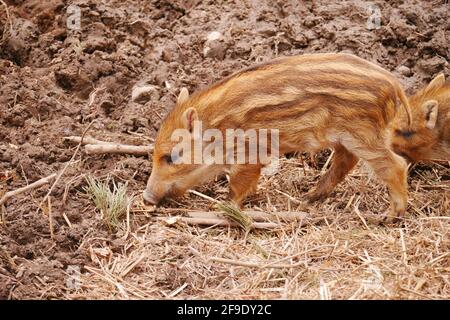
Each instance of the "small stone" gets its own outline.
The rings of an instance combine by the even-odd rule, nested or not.
[[[132,101],[137,103],[144,104],[148,101],[153,98],[155,100],[159,100],[160,96],[158,91],[156,87],[151,85],[143,85],[139,86],[135,86],[132,91]]]
[[[220,40],[222,38],[222,34],[221,33],[217,31],[212,31],[214,32],[210,32],[207,37],[207,42],[210,41]]]
[[[412,75],[412,73],[411,69],[403,65],[397,68],[397,71],[401,74],[405,76],[409,76],[408,77]]]
[[[223,60],[225,56],[226,50],[226,46],[223,40],[223,37],[221,33],[217,31],[212,31],[214,32],[209,33],[206,39],[205,45],[204,46],[203,53],[204,57],[209,57],[221,60]]]
[[[209,42],[207,46],[204,47],[203,53],[205,57],[209,57],[214,58],[219,60],[223,60],[225,56],[226,52],[226,48],[224,44],[221,42],[216,40],[216,41]]]

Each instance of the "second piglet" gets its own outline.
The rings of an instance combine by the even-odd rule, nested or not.
[[[412,113],[412,125],[407,124],[407,115],[402,111],[391,124],[392,136],[392,145],[395,152],[412,162],[423,160],[428,161],[437,160],[446,161],[450,161],[450,83],[445,81],[444,73],[437,76],[425,87],[413,95],[409,97],[409,101]]]

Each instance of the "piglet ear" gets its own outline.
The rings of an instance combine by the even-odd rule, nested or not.
[[[189,93],[187,88],[185,87],[184,86],[181,90],[179,95],[177,99],[177,104],[181,104],[187,101],[189,97]]]
[[[429,129],[434,129],[436,125],[438,113],[438,102],[435,100],[427,100],[422,106],[423,112],[424,110],[425,120],[425,126]]]
[[[440,73],[429,83],[426,89],[426,91],[433,90],[431,89],[436,89],[444,85],[445,83],[445,77],[443,73]]]
[[[198,116],[197,112],[195,108],[194,108],[191,107],[184,111],[184,112],[181,119],[184,127],[190,132],[194,131],[193,130],[194,122],[198,120]]]

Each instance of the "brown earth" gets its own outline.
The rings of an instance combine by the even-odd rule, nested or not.
[[[89,134],[99,139],[139,145],[149,144],[155,136],[162,119],[173,105],[180,88],[185,86],[194,91],[249,65],[279,56],[318,52],[349,52],[378,63],[398,76],[408,93],[412,93],[442,71],[450,77],[450,6],[444,1],[373,1],[381,10],[381,29],[368,30],[366,23],[370,15],[366,1],[288,1],[276,0],[228,1],[50,0],[6,0],[0,6],[0,171],[0,193],[18,188],[60,170],[74,153],[74,145],[64,141],[63,136],[80,135],[93,119]],[[337,264],[344,269],[356,261],[313,259],[305,273],[282,271],[261,274],[275,284],[277,277],[294,281],[297,287],[283,291],[255,280],[256,274],[238,269],[211,268],[209,261],[195,261],[195,253],[217,252],[220,241],[229,250],[247,250],[242,231],[223,232],[190,227],[170,228],[146,214],[137,213],[130,218],[133,236],[123,241],[121,233],[113,234],[101,224],[99,215],[83,190],[86,174],[102,177],[109,175],[119,182],[127,181],[130,194],[141,194],[151,170],[151,162],[144,157],[122,156],[88,156],[82,153],[66,172],[51,194],[55,234],[51,240],[47,214],[36,209],[49,188],[45,187],[9,200],[2,215],[0,230],[0,298],[164,298],[175,292],[176,297],[224,298],[318,298],[319,286],[325,281],[328,289],[347,288],[357,291],[359,284],[347,271],[336,277],[320,275],[313,267]],[[425,220],[425,224],[414,224],[422,218],[449,216],[449,164],[417,164],[411,169],[410,182],[412,196],[410,225],[405,227],[402,240],[411,241],[408,254],[418,258],[402,269],[406,276],[384,277],[386,291],[356,295],[363,298],[449,298],[448,220]],[[260,232],[251,236],[261,247],[274,246],[263,242],[268,239],[299,243],[328,243],[330,235],[328,218],[337,215],[335,225],[343,226],[335,235],[349,236],[347,242],[358,241],[370,254],[381,242],[364,242],[366,229],[359,216],[347,206],[353,194],[361,195],[359,210],[363,215],[386,208],[385,193],[378,193],[379,184],[372,185],[366,171],[360,167],[326,202],[304,210],[324,217],[322,224],[300,229],[281,230],[283,235]],[[315,169],[295,159],[286,159],[286,172],[262,181],[261,189],[247,206],[283,210],[290,209],[287,198],[269,190],[283,190],[300,199],[319,176],[322,160]],[[386,248],[378,253],[388,256],[401,251],[389,248],[388,243],[399,240],[399,231],[368,225],[376,237],[386,239]],[[211,205],[191,195],[169,203],[166,207],[207,209]],[[66,285],[68,265],[81,267],[83,286],[75,291]],[[71,30],[66,27],[68,5],[77,5],[81,10],[81,30]],[[226,195],[224,180],[220,180],[199,189],[205,194],[222,200]],[[132,87],[143,84],[153,85],[153,92],[134,103],[131,99]],[[95,248],[106,248],[111,251],[107,258],[97,258]],[[124,275],[115,269],[120,263],[125,270],[134,260],[138,263]],[[206,43],[208,33],[220,31],[221,39]],[[338,290],[332,297],[349,298],[345,290]],[[440,240],[417,239],[441,234]],[[426,262],[437,257],[436,261],[425,268]],[[164,215],[170,214],[163,208],[159,212]],[[272,208],[266,204],[270,195]],[[421,256],[420,250],[432,254]]]

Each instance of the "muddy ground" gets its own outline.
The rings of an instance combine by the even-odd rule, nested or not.
[[[319,52],[349,52],[379,64],[392,72],[400,79],[408,93],[412,93],[440,72],[450,77],[450,6],[444,1],[372,1],[381,13],[381,27],[369,30],[367,24],[373,14],[366,1],[301,1],[297,0],[207,1],[196,0],[178,1],[28,0],[5,0],[0,6],[0,194],[18,188],[62,169],[74,153],[76,145],[63,140],[63,136],[78,135],[94,120],[88,134],[99,139],[139,145],[151,144],[163,118],[173,105],[180,88],[185,86],[194,91],[249,65],[279,56]],[[94,279],[97,270],[105,270],[99,260],[105,258],[109,263],[135,249],[137,239],[123,239],[121,233],[111,233],[101,222],[99,215],[83,190],[87,173],[103,179],[109,174],[118,182],[128,182],[129,194],[140,194],[151,171],[151,162],[148,158],[122,155],[91,156],[79,153],[51,194],[55,238],[50,237],[48,212],[36,209],[49,187],[44,187],[11,199],[4,208],[0,230],[0,299],[97,298],[187,297],[272,298],[319,298],[319,280],[311,282],[311,288],[284,295],[275,290],[257,291],[259,286],[219,288],[229,272],[225,269],[205,271],[210,280],[202,282],[182,269],[192,255],[187,248],[197,230],[167,227],[150,215],[137,213],[131,217],[131,230],[139,234],[145,226],[147,256],[121,277],[113,277],[114,269]],[[433,286],[409,284],[418,295],[405,290],[393,295],[382,293],[360,297],[405,298],[448,297],[448,220],[443,220],[440,230],[443,240],[422,248],[437,255],[445,255],[429,268],[436,268]],[[412,202],[431,216],[448,216],[448,187],[417,188],[418,197],[425,202]],[[430,183],[430,178],[441,186],[448,180],[449,166],[445,164],[416,164],[410,175],[410,187]],[[307,175],[290,182],[281,175],[270,180],[281,190],[292,190],[292,195],[300,198],[320,175],[320,161]],[[343,202],[332,210],[347,214],[353,226],[365,227],[357,215],[346,208],[353,186],[347,181],[338,189],[335,198],[313,208],[318,212],[328,212],[328,205]],[[209,204],[192,195],[167,204],[172,208],[210,208]],[[83,277],[90,281],[75,289],[67,285],[68,266],[78,266]],[[220,181],[201,188],[202,192],[219,199],[226,198],[226,184]],[[67,27],[68,5],[76,5],[81,11],[80,30]],[[243,235],[234,229],[229,236],[209,230],[208,237],[228,244],[230,239],[241,239]],[[143,84],[154,86],[151,92],[133,102],[131,98],[132,87]],[[359,208],[362,214],[378,210],[369,204],[383,201],[386,195],[377,195]],[[246,207],[263,207],[267,199],[264,189]],[[280,210],[287,209],[287,199],[275,193],[271,204]],[[208,34],[215,31],[220,33],[220,38],[205,47]],[[107,248],[109,258],[96,257],[95,248]],[[362,199],[370,199],[370,192],[354,187],[355,193],[361,191]],[[286,163],[302,173],[302,163],[293,164],[291,159]],[[313,227],[326,231],[327,223]],[[334,294],[335,298],[347,298],[352,295]],[[367,173],[350,179],[366,179]],[[239,274],[233,274],[233,281],[239,282]],[[177,253],[167,259],[168,251]],[[291,280],[294,276],[288,273],[283,275]],[[155,252],[155,246],[167,249]],[[427,203],[427,198],[436,200],[431,204]],[[303,275],[295,278],[305,282]],[[413,219],[419,214],[412,210]],[[263,240],[267,235],[257,234]]]

